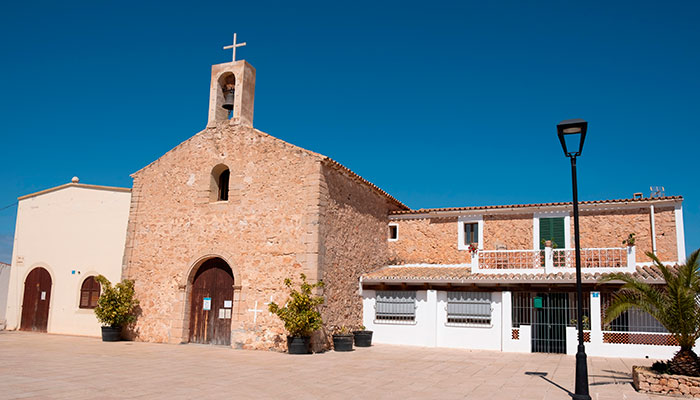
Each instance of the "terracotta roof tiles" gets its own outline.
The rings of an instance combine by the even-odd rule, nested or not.
[[[483,210],[506,209],[528,208],[545,207],[552,207],[572,205],[574,202],[550,202],[548,203],[516,204],[506,205],[482,206],[461,207],[441,208],[423,208],[415,210],[402,210],[391,212],[390,215],[416,214],[434,212],[463,211]],[[643,202],[654,202],[658,201],[683,200],[683,196],[661,196],[663,197],[645,198],[619,199],[613,199],[589,201],[581,201],[578,205],[613,204]]]
[[[363,283],[370,283],[483,283],[487,284],[514,283],[575,283],[576,278],[574,272],[562,272],[546,274],[537,272],[529,273],[510,273],[505,270],[501,273],[486,274],[482,273],[471,273],[471,268],[463,266],[389,266],[363,275]],[[651,266],[639,266],[632,275],[646,282],[659,284],[665,282],[658,268]],[[582,283],[596,283],[600,278],[609,273],[587,272],[582,273]]]

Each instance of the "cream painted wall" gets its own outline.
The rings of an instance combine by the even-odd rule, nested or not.
[[[20,325],[21,310],[25,278],[33,268],[40,266],[48,270],[52,279],[49,314],[47,332],[54,333],[100,336],[100,328],[92,309],[79,309],[80,287],[87,276],[102,274],[114,283],[121,279],[121,265],[125,243],[131,192],[119,188],[109,188],[79,184],[69,184],[25,198],[20,198],[18,206],[14,245],[6,314],[7,329],[18,329]]]
[[[8,292],[9,286],[11,265],[0,262],[0,330],[4,329],[6,324],[5,313],[6,313]]]

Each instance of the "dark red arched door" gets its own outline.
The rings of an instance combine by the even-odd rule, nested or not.
[[[46,332],[47,328],[52,281],[51,277],[46,269],[39,267],[30,272],[25,281],[20,330]]]
[[[190,331],[189,341],[193,343],[224,345],[230,345],[231,327],[231,321],[233,310],[233,292],[234,279],[231,269],[225,261],[217,257],[204,262],[197,272],[192,285],[191,298]]]

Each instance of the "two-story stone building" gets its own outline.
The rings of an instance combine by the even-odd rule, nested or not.
[[[572,202],[436,209],[390,211],[389,236],[391,259],[388,266],[363,275],[364,324],[374,330],[377,342],[500,350],[575,353],[576,335],[575,270],[573,242]],[[629,312],[604,327],[600,322],[611,294],[619,285],[614,283],[603,285],[597,283],[601,275],[610,272],[628,272],[652,284],[664,284],[663,278],[644,253],[653,251],[666,265],[684,261],[685,251],[681,196],[580,202],[580,219],[585,318],[584,327],[591,355],[606,355],[668,357],[674,352],[673,340],[655,320],[645,313]],[[634,246],[626,245],[630,234],[634,234]]]

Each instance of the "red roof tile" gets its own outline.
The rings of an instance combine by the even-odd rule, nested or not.
[[[506,205],[484,206],[461,207],[443,208],[423,208],[415,210],[402,210],[391,212],[390,215],[413,214],[435,212],[458,211],[486,210],[493,209],[526,208],[561,206],[573,205],[573,202],[552,202],[548,203],[518,204]],[[581,201],[578,205],[609,204],[631,203],[640,202],[650,202],[676,200],[683,200],[683,196],[662,196],[664,197],[627,199],[615,199],[588,201]]]
[[[563,272],[546,274],[542,273],[508,273],[506,269],[501,273],[488,274],[480,273],[471,274],[471,267],[431,266],[389,266],[363,275],[363,283],[450,283],[454,284],[469,283],[501,284],[506,283],[576,283],[575,273],[569,272]],[[658,268],[651,266],[638,267],[632,275],[648,283],[660,284],[665,282]],[[595,283],[603,276],[609,273],[592,273],[583,271],[582,278],[582,283]]]

